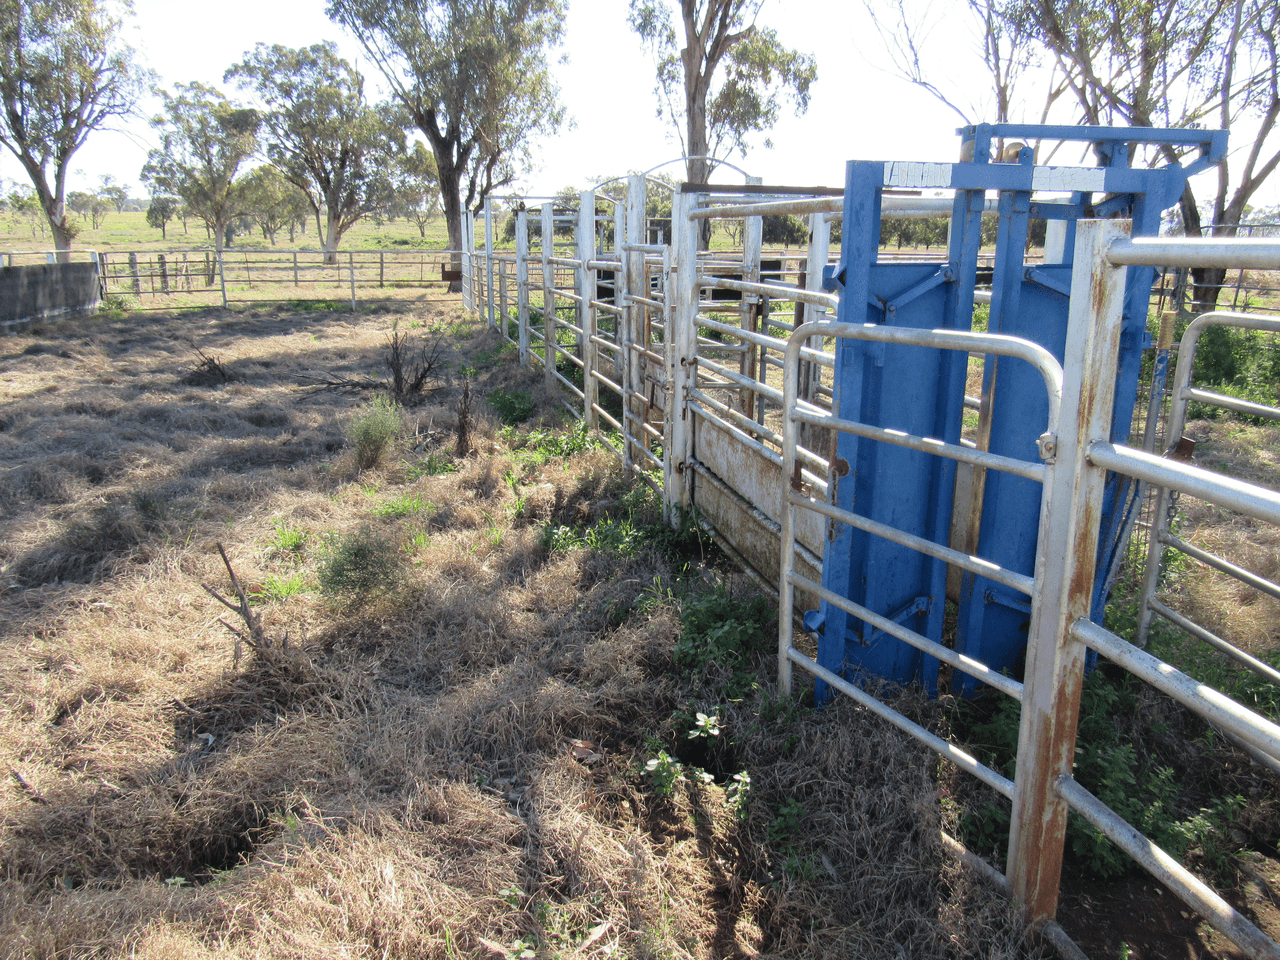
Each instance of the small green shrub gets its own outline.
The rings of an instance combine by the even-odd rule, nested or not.
[[[404,494],[392,498],[377,505],[373,511],[376,516],[386,519],[393,519],[407,517],[427,509],[432,509],[432,505],[426,502],[419,496]]]
[[[712,593],[686,598],[681,613],[682,628],[681,635],[675,646],[675,658],[678,665],[692,672],[700,670],[713,661],[734,672],[733,687],[750,686],[749,657],[755,652],[766,649],[773,641],[765,635],[765,627],[773,614],[769,604],[760,596],[743,599],[732,597],[724,590]]]
[[[307,536],[306,532],[301,528],[293,527],[282,521],[277,520],[272,522],[275,535],[271,543],[272,548],[280,553],[297,555],[301,554],[305,547]]]
[[[333,538],[321,559],[318,571],[318,581],[321,594],[330,598],[354,602],[367,595],[382,593],[394,587],[400,579],[404,555],[392,539],[368,529],[347,535]]]
[[[251,599],[260,602],[280,602],[291,596],[305,592],[306,588],[306,581],[303,575],[299,573],[286,577],[268,575],[263,581],[260,589],[250,594]]]
[[[489,392],[487,402],[497,415],[503,424],[510,425],[521,423],[529,419],[533,411],[533,402],[529,393],[524,391],[495,389]]]
[[[349,436],[354,448],[357,467],[362,470],[375,467],[388,447],[399,434],[402,426],[400,412],[394,401],[384,396],[376,396],[371,402],[356,413],[349,428]]]
[[[679,761],[669,756],[665,750],[660,750],[657,756],[647,761],[645,769],[654,793],[659,797],[670,797],[674,791],[675,784],[684,779],[684,767]]]
[[[745,820],[750,804],[751,779],[748,771],[744,770],[734,775],[725,788],[726,805],[737,820],[741,821]]]
[[[1125,682],[1112,680],[1100,669],[1085,678],[1081,696],[1078,740],[1074,776],[1080,784],[1172,856],[1179,859],[1192,848],[1206,864],[1222,861],[1229,841],[1227,827],[1239,808],[1233,799],[1179,820],[1179,787],[1174,769],[1144,760],[1132,744],[1123,738],[1116,718],[1134,715],[1138,701]],[[994,768],[1012,778],[1015,774],[1020,705],[1011,699],[1002,699],[988,717],[971,723],[969,740],[978,755]],[[1087,821],[1072,811],[1067,824],[1067,844],[1079,863],[1092,874],[1105,878],[1123,874],[1133,867],[1133,861]],[[995,851],[1002,858],[1009,825],[1009,812],[1005,803],[990,803],[965,814],[960,828],[967,844],[979,852]],[[979,711],[979,706],[965,706],[964,711]]]
[[[794,797],[780,805],[774,818],[767,829],[767,838],[771,843],[784,844],[794,835],[798,832],[805,815],[805,811],[803,803]]]
[[[519,444],[516,454],[518,460],[527,464],[542,465],[554,459],[563,459],[584,451],[602,448],[603,443],[582,421],[569,430],[540,429],[531,431],[522,438],[513,435],[509,441]]]
[[[432,452],[423,460],[410,465],[409,476],[411,480],[417,480],[424,476],[433,476],[450,474],[457,472],[458,468],[452,459],[444,454],[437,452]]]

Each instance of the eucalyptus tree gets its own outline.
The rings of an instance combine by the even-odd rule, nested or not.
[[[146,223],[153,228],[160,228],[162,232],[162,239],[167,239],[167,224],[177,213],[178,201],[174,198],[161,194],[154,197],[149,205],[145,215]]]
[[[0,0],[0,142],[21,164],[34,188],[35,196],[58,250],[68,249],[77,225],[67,220],[66,181],[72,158],[92,133],[114,120],[132,113],[148,81],[148,73],[137,64],[133,50],[120,40],[121,21],[97,0]]]
[[[332,41],[298,49],[260,44],[226,72],[223,80],[253,91],[263,104],[261,133],[271,165],[308,197],[319,224],[322,214],[325,219],[322,241],[327,263],[336,262],[336,251],[345,232],[363,217],[388,205],[392,188],[391,172],[397,156],[404,151],[404,124],[390,106],[371,106],[365,99],[363,78],[348,62],[340,58]]]
[[[270,164],[264,164],[248,172],[241,180],[246,194],[245,205],[248,217],[262,230],[264,238],[274,247],[276,240],[276,234],[298,220],[300,216],[304,219],[311,214],[310,201],[299,188],[286,179],[276,167]]]
[[[995,98],[995,120],[1058,121],[1102,125],[1221,128],[1231,130],[1232,153],[1216,170],[1216,178],[1188,183],[1179,204],[1180,222],[1188,235],[1234,235],[1259,191],[1280,165],[1280,5],[1273,0],[966,0],[983,40],[983,54]],[[920,50],[928,25],[910,13],[908,0],[865,0],[898,72],[954,107],[951,96],[929,80]],[[1213,310],[1226,271],[1214,268],[1192,269],[1197,310]],[[1162,145],[1147,158],[1152,163],[1181,162],[1189,148]],[[1044,97],[1032,117],[1020,104],[1032,102],[1037,94]]]
[[[690,183],[706,183],[713,164],[706,158],[723,159],[735,149],[744,155],[752,135],[769,129],[776,123],[783,103],[789,101],[799,116],[807,110],[810,88],[817,75],[814,57],[786,48],[778,40],[776,30],[755,24],[764,0],[678,0],[676,12],[663,0],[630,0],[628,22],[657,60],[658,116],[666,115],[676,128],[687,163],[687,176]]]
[[[1004,20],[1022,23],[1050,51],[1080,110],[1079,119],[1089,123],[1119,123],[1137,126],[1198,126],[1231,129],[1235,150],[1218,168],[1216,180],[1208,192],[1189,181],[1180,202],[1181,221],[1188,235],[1234,235],[1259,189],[1280,165],[1280,5],[1273,0],[1124,0],[1112,4],[1094,0],[1009,0],[1001,9]],[[1217,269],[1193,269],[1197,310],[1213,310],[1226,272]],[[1159,149],[1164,162],[1180,161],[1184,154],[1170,145]],[[1209,224],[1201,217],[1201,204],[1206,198]]]
[[[393,173],[393,185],[392,202],[388,212],[395,216],[404,216],[418,227],[421,239],[425,239],[425,226],[440,215],[440,199],[439,179],[433,154],[419,141],[401,157]]]
[[[160,90],[165,110],[151,122],[160,132],[161,148],[150,151],[141,175],[153,191],[178,197],[193,216],[201,218],[213,235],[216,248],[222,250],[227,228],[247,212],[248,193],[243,183],[236,180],[241,168],[258,152],[259,113],[227,99],[222,93],[197,82],[176,85],[172,94]]]
[[[405,108],[412,124],[424,134],[435,159],[450,248],[458,252],[463,244],[463,211],[481,209],[487,195],[512,181],[529,162],[534,145],[557,130],[565,118],[548,65],[549,54],[561,39],[566,8],[565,0],[328,0],[328,16],[351,31],[380,70],[395,99]],[[454,253],[455,268],[461,255]]]

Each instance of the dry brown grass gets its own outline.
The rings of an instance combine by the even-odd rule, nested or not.
[[[626,557],[584,549],[548,553],[540,544],[543,523],[588,524],[620,510],[624,484],[610,453],[591,451],[533,466],[475,403],[469,459],[452,458],[463,364],[478,398],[494,387],[535,390],[535,417],[551,419],[555,401],[534,389],[537,375],[515,370],[494,337],[465,322],[452,332],[444,381],[407,415],[406,438],[372,470],[355,469],[344,428],[368,391],[317,387],[312,377],[377,378],[392,322],[438,330],[457,315],[297,315],[283,312],[80,323],[0,342],[4,405],[0,414],[0,552],[5,588],[0,598],[0,957],[148,957],[506,957],[531,944],[541,957],[1032,957],[1011,909],[966,875],[941,849],[936,759],[847,702],[819,712],[778,708],[764,657],[757,691],[729,704],[714,683],[680,676],[670,658],[680,627],[673,564],[647,546]],[[657,744],[683,741],[674,713],[718,709],[726,725],[716,762],[720,776],[749,769],[754,788],[745,818],[734,817],[720,785],[682,781],[670,797],[656,795],[641,770]],[[354,603],[330,603],[314,587],[328,538],[365,528],[396,542],[404,573],[396,587]],[[228,590],[216,544],[221,541],[276,643],[236,663],[223,609],[200,586]],[[799,798],[805,813],[780,835],[778,811]],[[305,588],[271,602],[270,589],[295,576]],[[909,704],[922,723],[941,722],[926,703]],[[738,579],[714,569],[694,571],[693,584],[708,579]],[[202,354],[234,374],[209,378]],[[427,462],[457,470],[431,476]]]
[[[1211,631],[1253,655],[1263,657],[1280,652],[1280,603],[1235,579],[1192,560],[1171,582],[1171,605]],[[1181,518],[1175,532],[1192,543],[1273,582],[1280,582],[1280,530],[1187,496],[1179,500]],[[1257,427],[1226,419],[1218,421],[1193,421],[1184,432],[1198,441],[1195,464],[1220,473],[1273,489],[1280,489],[1280,426]]]

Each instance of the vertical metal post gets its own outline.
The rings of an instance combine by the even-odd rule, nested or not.
[[[292,254],[293,264],[293,275],[295,287],[299,286],[298,256],[296,251]]]
[[[462,265],[462,296],[464,309],[470,312],[474,312],[474,301],[472,284],[474,277],[474,212],[467,209],[464,219]]]
[[[355,274],[353,252],[349,251],[348,256],[351,307],[352,313],[356,312]]]
[[[1011,888],[1032,924],[1055,917],[1068,809],[1055,786],[1072,775],[1086,648],[1068,634],[1073,621],[1089,618],[1097,552],[1099,513],[1103,496],[1104,472],[1089,465],[1086,451],[1091,442],[1110,439],[1125,287],[1125,270],[1106,261],[1106,248],[1116,238],[1129,236],[1128,222],[1085,220],[1077,222],[1071,297],[1063,367],[1064,383],[1056,438],[1046,438],[1049,468],[1044,483],[1028,644],[1007,869]]]
[[[516,274],[517,296],[518,348],[520,365],[529,365],[530,359],[529,308],[528,247],[528,211],[522,207],[516,213]]]
[[[507,304],[507,274],[504,263],[500,262],[498,280],[498,311],[500,319],[499,332],[504,339],[509,339]]]
[[[762,245],[762,229],[763,217],[751,216],[744,219],[744,245],[742,257],[743,279],[748,282],[759,282]],[[756,295],[742,294],[740,304],[740,327],[745,330],[753,330],[759,299]],[[740,354],[740,373],[747,377],[754,377],[758,348],[753,344],[740,341],[747,349]],[[764,398],[744,387],[740,392],[739,402],[741,410],[751,417],[758,405],[763,406]],[[762,178],[748,176],[745,181],[749,185],[758,185],[763,182]]]
[[[545,385],[549,389],[553,388],[558,358],[556,350],[557,344],[554,265],[550,261],[554,244],[554,211],[552,203],[548,202],[541,206],[541,247],[543,294],[544,378]]]
[[[598,416],[595,408],[598,400],[598,383],[595,377],[597,366],[597,352],[594,340],[596,333],[596,310],[592,303],[596,295],[596,271],[589,267],[589,262],[596,256],[596,236],[595,195],[593,191],[582,191],[580,195],[579,215],[577,233],[577,255],[580,263],[577,275],[578,284],[580,328],[583,332],[581,340],[581,354],[584,364],[583,378],[584,408],[584,419],[589,428],[595,429],[598,425]]]
[[[620,310],[625,307],[625,261],[622,249],[624,243],[626,214],[625,201],[614,198],[613,203],[613,252],[620,265],[614,272],[613,285],[613,305]],[[626,356],[622,349],[614,351],[612,363],[614,379],[623,389],[624,402],[623,409],[625,410],[625,395],[626,387],[624,373],[626,366]],[[623,341],[623,328],[625,321],[621,313],[611,314],[613,326],[613,342],[620,347]],[[626,427],[624,414],[623,419],[625,437]]]
[[[223,251],[219,248],[216,253],[218,273],[220,281],[223,309],[227,309],[228,304],[227,295]],[[135,260],[135,255],[131,254],[131,260]]]
[[[634,459],[632,441],[643,449],[649,449],[643,425],[647,420],[642,403],[637,401],[637,395],[642,395],[641,359],[634,346],[644,341],[644,320],[646,309],[644,305],[633,301],[634,296],[648,296],[643,251],[634,248],[643,244],[646,195],[644,176],[632,175],[627,180],[625,239],[618,247],[625,277],[623,313],[620,319],[620,337],[623,359],[622,383],[624,390],[624,464],[630,469]],[[634,441],[629,440],[635,430]]]
[[[487,322],[491,328],[495,325],[495,312],[493,281],[493,253],[494,239],[493,216],[493,199],[490,197],[485,200],[484,212],[486,236],[485,254]]]
[[[813,213],[809,219],[809,238],[802,284],[807,291],[822,292],[823,271],[829,257],[831,225],[823,213]],[[799,363],[797,391],[799,397],[811,403],[816,403],[821,380],[821,367],[813,362],[801,359]],[[814,322],[826,319],[827,308],[807,302],[798,310],[796,319],[798,323]],[[814,428],[807,424],[798,424],[798,444],[811,450],[813,441]],[[814,350],[822,350],[822,337],[812,337],[807,345]]]
[[[672,525],[678,526],[677,508],[688,511],[692,504],[692,470],[688,466],[693,456],[693,422],[689,411],[690,393],[695,381],[697,368],[696,341],[698,302],[697,254],[699,223],[687,215],[699,199],[699,195],[677,192],[673,194],[672,235],[675,258],[674,293],[669,287],[667,293],[670,310],[667,326],[668,382],[672,391],[668,404],[666,446],[664,453],[664,501],[670,508]]]

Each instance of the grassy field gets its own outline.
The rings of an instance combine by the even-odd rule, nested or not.
[[[108,213],[97,230],[93,229],[90,221],[79,221],[82,230],[73,243],[73,249],[189,251],[212,249],[213,244],[200,220],[191,219],[185,230],[180,220],[168,223],[167,237],[158,229],[148,226],[144,212]],[[343,238],[342,249],[410,248],[446,249],[448,245],[444,221],[440,219],[427,225],[425,240],[420,235],[417,226],[406,220],[377,224],[366,218],[353,226]],[[0,215],[0,251],[45,250],[51,247],[46,228],[33,230],[29,220],[15,221],[11,215]],[[303,232],[298,232],[291,243],[287,229],[277,234],[274,247],[280,249],[319,250],[322,246],[313,220]],[[273,246],[258,230],[233,238],[232,249],[267,250]]]

